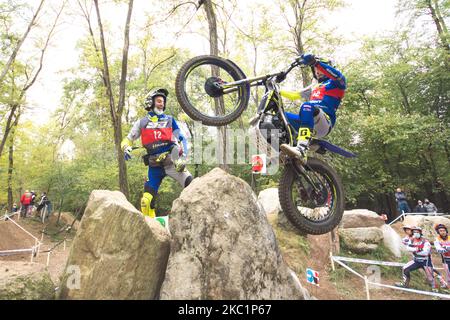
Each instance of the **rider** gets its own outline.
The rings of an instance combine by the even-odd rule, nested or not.
[[[292,147],[286,144],[281,145],[282,149],[293,156],[306,159],[306,154],[310,140],[314,136],[320,138],[328,135],[335,124],[336,120],[336,112],[344,96],[347,87],[345,78],[342,73],[330,65],[330,61],[327,62],[320,60],[312,54],[305,54],[301,56],[302,64],[310,66],[314,77],[319,82],[315,85],[304,89],[303,92],[292,95],[292,92],[281,91],[281,95],[292,100],[300,99],[310,87],[311,92],[309,96],[309,101],[303,103],[300,108],[299,112],[300,118],[300,126],[298,132],[297,147]]]
[[[168,175],[178,181],[182,187],[188,186],[192,180],[192,176],[186,168],[186,159],[188,151],[187,141],[181,132],[176,121],[172,116],[164,114],[166,108],[167,98],[169,91],[163,88],[159,88],[150,92],[146,97],[144,102],[144,106],[148,113],[145,117],[136,121],[127,137],[121,142],[121,147],[124,152],[125,160],[131,159],[132,146],[133,141],[141,137],[141,143],[148,153],[144,158],[144,163],[149,166],[148,173],[148,180],[144,186],[144,193],[141,199],[141,212],[146,216],[155,217],[155,197],[157,196],[159,187],[164,177]],[[182,146],[179,143],[181,140]]]
[[[402,228],[406,235],[403,239],[402,237],[402,243],[406,246],[408,246],[409,242],[411,241],[413,236],[412,231],[410,226],[406,225],[402,227]]]
[[[413,254],[413,260],[404,265],[402,270],[403,276],[403,281],[395,284],[395,286],[408,288],[410,280],[410,272],[421,268],[425,270],[426,276],[431,286],[433,291],[435,291],[435,279],[433,273],[433,266],[431,258],[431,245],[429,241],[422,236],[422,229],[419,227],[411,227],[411,229],[413,236],[410,240],[407,246],[407,250]]]
[[[441,254],[447,286],[447,289],[450,282],[450,240],[448,236],[448,230],[446,226],[442,224],[435,225],[435,230],[438,235],[435,240],[434,245],[438,253]]]

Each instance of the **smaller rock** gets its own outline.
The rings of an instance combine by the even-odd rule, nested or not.
[[[380,228],[372,227],[367,228],[359,228],[339,229],[338,233],[343,244],[346,247],[350,250],[356,253],[368,253],[372,252],[377,249],[379,245],[383,239],[383,233]]]
[[[387,225],[382,225],[381,229],[383,233],[383,242],[384,246],[388,248],[396,257],[400,258],[403,252],[404,253],[408,253],[408,252],[405,247],[402,243],[402,238],[391,226]]]
[[[355,228],[376,227],[382,227],[385,223],[378,214],[372,211],[364,209],[356,209],[352,210],[345,211],[341,222],[339,228],[347,229],[348,228]]]
[[[275,214],[279,213],[280,210],[281,212],[281,206],[279,201],[278,188],[270,188],[263,190],[259,193],[258,197],[258,201],[262,206],[266,214]]]
[[[55,287],[47,270],[45,265],[30,262],[8,261],[0,261],[0,300],[51,300],[55,299]]]

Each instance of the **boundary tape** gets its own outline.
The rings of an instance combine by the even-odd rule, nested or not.
[[[438,293],[407,288],[403,288],[369,281],[368,278],[360,274],[342,262],[342,261],[369,264],[376,265],[376,264],[380,265],[397,266],[402,266],[405,264],[392,262],[375,261],[363,259],[351,258],[335,256],[334,257],[330,251],[330,257],[333,269],[334,271],[334,262],[336,262],[347,270],[360,278],[364,280],[366,289],[367,299],[370,300],[369,285],[377,286],[391,289],[396,290],[409,292],[423,295],[427,295],[446,299],[450,299],[450,295]]]

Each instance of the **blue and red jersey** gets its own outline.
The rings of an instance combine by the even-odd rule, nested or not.
[[[330,116],[333,126],[334,126],[336,119],[336,112],[345,94],[345,91],[347,87],[346,79],[340,71],[323,62],[319,62],[314,66],[326,76],[326,78],[321,80],[312,90],[310,98],[311,102],[316,103],[321,106],[324,111]]]

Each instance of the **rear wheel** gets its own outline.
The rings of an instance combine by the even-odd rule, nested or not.
[[[244,73],[231,61],[216,56],[206,55],[192,58],[182,66],[177,75],[175,87],[177,99],[183,109],[192,119],[200,121],[205,125],[216,126],[224,126],[234,121],[240,116],[247,106],[249,101],[250,89],[249,85],[245,84],[235,87],[236,90],[225,94],[223,90],[227,83],[245,79]]]
[[[305,172],[300,174],[294,169],[294,163],[287,164],[282,174],[279,185],[279,198],[282,209],[289,221],[302,233],[318,235],[328,233],[338,226],[342,218],[344,209],[344,190],[340,179],[336,171],[323,161],[315,158],[309,158],[305,167]]]

